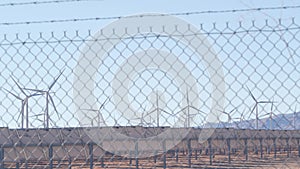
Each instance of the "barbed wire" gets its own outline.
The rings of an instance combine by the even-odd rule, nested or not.
[[[54,4],[61,3],[76,2],[91,1],[103,1],[101,0],[49,0],[47,1],[38,1],[22,2],[18,2],[4,3],[0,4],[0,7],[13,6],[18,6],[33,5],[48,4]]]
[[[227,13],[243,12],[256,11],[270,10],[274,10],[285,9],[283,10],[289,9],[293,9],[300,8],[300,5],[295,5],[297,6],[292,6],[272,7],[252,8],[244,9],[222,10],[214,10],[204,11],[184,12],[173,13],[163,14],[147,14],[143,15],[127,16],[118,16],[98,17],[82,18],[62,19],[45,20],[35,21],[30,21],[10,22],[1,22],[0,25],[1,26],[22,25],[37,24],[55,23],[70,22],[95,21],[102,20],[111,20],[125,18],[149,17],[160,17],[168,15],[175,16],[193,15],[208,14]]]
[[[237,31],[227,32],[216,32],[218,31],[212,32],[201,32],[193,34],[179,34],[165,35],[159,34],[159,35],[151,33],[147,34],[143,34],[132,37],[124,38],[124,40],[129,39],[139,39],[154,38],[173,37],[179,37],[196,36],[201,34],[202,35],[231,35],[245,33],[267,32],[278,32],[296,30],[300,30],[300,26],[294,26],[296,27],[277,29],[253,29]],[[108,38],[96,39],[76,39],[78,40],[73,39],[61,40],[52,40],[46,41],[48,40],[40,41],[26,41],[18,42],[4,43],[0,43],[0,46],[7,46],[23,44],[22,45],[28,44],[32,44],[51,43],[55,43],[74,42],[85,42],[111,40],[119,39],[121,38],[109,37]],[[4,35],[4,39],[6,39],[6,35]]]

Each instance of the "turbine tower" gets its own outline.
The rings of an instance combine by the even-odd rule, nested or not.
[[[25,128],[29,128],[29,101],[28,103],[30,97],[41,95],[41,94],[36,93],[27,95],[26,93],[20,86],[14,78],[12,78],[14,82],[22,93],[25,95],[25,98],[22,98],[6,89],[7,88],[2,88],[5,90],[10,94],[14,96],[14,97],[22,102],[21,107],[21,111],[17,119],[17,122],[19,119],[21,115],[21,127],[23,130],[24,126],[24,121],[25,123]]]
[[[44,119],[45,123],[44,121],[44,126],[45,128],[49,128],[49,123],[50,119],[49,112],[49,99],[54,109],[58,116],[59,116],[59,114],[57,110],[53,99],[51,95],[49,94],[52,93],[51,90],[63,73],[65,71],[63,70],[54,80],[48,88],[47,90],[33,89],[29,88],[25,88],[23,89],[28,90],[38,92],[42,94],[43,95],[45,95],[46,101],[46,105]]]

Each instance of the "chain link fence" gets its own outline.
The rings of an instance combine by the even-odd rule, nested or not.
[[[10,35],[2,35],[0,39],[0,108],[1,112],[0,123],[0,156],[1,168],[221,168],[271,168],[298,168],[300,154],[299,109],[300,83],[300,27],[297,18],[288,20],[244,22],[193,26],[174,16],[150,16],[121,18],[95,33],[90,31],[33,33]]]

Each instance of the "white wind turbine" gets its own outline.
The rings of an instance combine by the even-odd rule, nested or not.
[[[190,127],[191,125],[191,121],[192,117],[198,115],[200,113],[204,115],[204,116],[208,115],[206,113],[197,108],[190,104],[188,90],[186,90],[186,97],[187,95],[186,99],[187,105],[183,108],[174,114],[177,115],[181,112],[185,111],[186,110],[187,112],[185,116],[186,126],[186,127]],[[189,111],[193,110],[197,112],[198,113],[192,113]],[[170,114],[169,112],[168,114]]]
[[[255,121],[256,125],[256,129],[258,129],[258,123],[259,119],[258,106],[260,104],[273,103],[270,101],[259,101],[257,100],[249,89],[247,86],[247,88],[252,98],[255,102],[255,104],[251,112],[250,117],[251,115],[254,111],[255,109],[256,111],[255,115],[256,115]]]
[[[273,128],[273,120],[274,112],[273,111],[274,103],[277,103],[273,101],[275,100],[273,99],[272,103],[271,101],[272,105],[271,103],[271,109],[269,113],[266,113],[259,116],[260,117],[262,117],[268,115],[269,120],[268,118],[269,122],[270,120],[270,125],[268,129],[272,130]],[[266,127],[265,124],[264,125],[263,123],[264,127]]]
[[[36,93],[27,95],[26,93],[20,86],[14,78],[12,78],[14,82],[18,87],[21,92],[25,95],[25,98],[22,98],[15,94],[4,88],[3,89],[7,91],[10,94],[14,96],[14,97],[22,102],[21,107],[21,111],[17,119],[17,122],[19,119],[21,115],[22,120],[21,118],[21,128],[24,128],[24,119],[25,121],[25,127],[28,128],[29,126],[29,104],[28,102],[30,97],[41,95],[41,94]],[[24,118],[25,116],[25,120]]]
[[[142,126],[154,126],[155,121],[153,120],[152,122],[152,117],[148,115],[150,115],[150,113],[147,113],[145,116],[146,110],[146,105],[143,109],[144,111],[140,114],[142,114],[141,117],[134,118],[134,120],[138,120],[141,122],[137,125]],[[149,120],[151,122],[147,122],[148,120],[145,120],[146,115],[147,116],[149,116]]]
[[[295,108],[293,115],[293,123],[294,129],[297,129],[296,125],[296,121],[297,117],[296,118],[297,112],[296,113],[297,105],[296,103]]]
[[[51,120],[49,114],[49,99],[54,109],[57,114],[58,117],[59,115],[59,114],[57,110],[53,99],[51,95],[49,94],[54,92],[51,92],[51,90],[63,73],[65,71],[63,70],[54,80],[48,88],[47,90],[33,89],[29,88],[25,88],[23,89],[28,90],[38,92],[42,94],[43,95],[45,95],[46,101],[46,105],[44,118],[45,122],[44,121],[45,128],[49,128],[49,121]]]
[[[272,131],[273,127],[273,113],[274,99],[271,106],[270,117],[270,128]]]
[[[149,115],[155,112],[156,112],[156,117],[157,119],[156,118],[157,127],[158,127],[160,126],[159,121],[160,113],[163,112],[167,114],[171,114],[170,113],[159,107],[159,95],[157,90],[156,95],[156,108],[151,111],[148,113],[146,114]],[[151,119],[151,116],[150,117]]]
[[[227,115],[227,123],[230,124],[231,124],[231,123],[233,119],[231,115],[232,113],[236,108],[233,109],[229,112],[224,111],[226,110],[221,111],[223,110],[219,110],[221,113]]]
[[[111,98],[108,97],[100,106],[98,109],[80,109],[83,110],[97,112],[97,123],[99,124],[97,124],[99,128],[101,125],[101,121],[104,125],[105,127],[106,125],[105,121],[104,119],[100,111],[102,111],[100,110],[104,107],[105,103]],[[94,126],[93,119],[91,119],[92,121],[92,126]],[[113,120],[116,122],[116,119]]]

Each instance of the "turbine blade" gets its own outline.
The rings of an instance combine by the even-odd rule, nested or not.
[[[93,111],[97,111],[99,110],[93,109],[79,109],[82,110]]]
[[[251,111],[250,115],[249,116],[249,120],[251,116],[255,109],[257,105],[255,103],[255,105]]]
[[[197,107],[191,106],[189,107],[197,111],[199,111],[199,109],[195,108]]]
[[[150,114],[158,110],[157,109],[156,107],[155,109],[149,112],[148,114]]]
[[[23,113],[24,108],[24,104],[22,103],[21,111],[18,116],[16,121],[18,122],[22,113]]]
[[[20,86],[14,78],[12,77],[13,80],[20,90],[26,97],[27,95],[25,92]]]
[[[221,110],[218,109],[219,112],[224,113],[224,112],[225,111]]]
[[[190,105],[191,108],[201,113],[206,115],[206,113],[202,111],[201,110],[196,108],[197,107],[191,106]]]
[[[159,110],[167,114],[172,115],[174,115],[168,112],[163,109],[159,108]]]
[[[50,100],[56,112],[58,117],[59,117],[59,114],[57,110],[52,97],[51,96],[50,94],[49,96]]]
[[[250,90],[246,84],[246,88],[247,87],[249,93],[250,93],[251,96],[254,101],[257,102],[256,98],[254,96]]]
[[[256,103],[264,103],[262,104],[268,103],[272,103],[272,101],[260,101]]]
[[[110,99],[110,97],[107,97],[107,98],[99,108],[99,111],[103,108],[108,99]]]
[[[29,116],[30,117],[36,117],[44,115],[42,112],[41,114],[37,114]]]
[[[188,91],[188,87],[186,85],[186,89],[187,101],[187,105],[189,105],[189,98]]]
[[[182,112],[183,109],[182,109],[178,111],[174,114],[172,115],[175,116],[181,112]],[[150,112],[152,113],[157,109],[155,109]],[[150,114],[150,113],[149,112],[149,114]]]
[[[238,120],[243,121],[244,119],[244,115],[246,108],[247,107],[245,107],[241,114],[240,119]]]
[[[31,91],[43,93],[47,91],[44,90],[35,89],[29,88],[23,88],[23,89]]]
[[[186,106],[179,111],[183,111],[189,107],[187,106]]]
[[[273,112],[274,99],[271,100],[273,100],[272,103],[271,108],[271,112]]]
[[[44,94],[39,93],[35,93],[30,95],[27,97],[31,97],[43,95]]]
[[[15,94],[11,92],[5,88],[2,88],[5,90],[10,94],[17,98],[18,100],[22,100],[22,101],[24,100]]]
[[[254,96],[251,91],[249,91],[252,98],[255,102],[257,102],[256,98]]]
[[[64,70],[62,71],[61,72],[58,76],[53,82],[48,89],[49,92],[55,84],[62,74],[63,74]]]
[[[39,122],[43,122],[43,120],[37,118],[36,120],[41,121]]]
[[[49,117],[50,124],[51,122],[53,126],[56,127],[56,123],[50,118]]]

